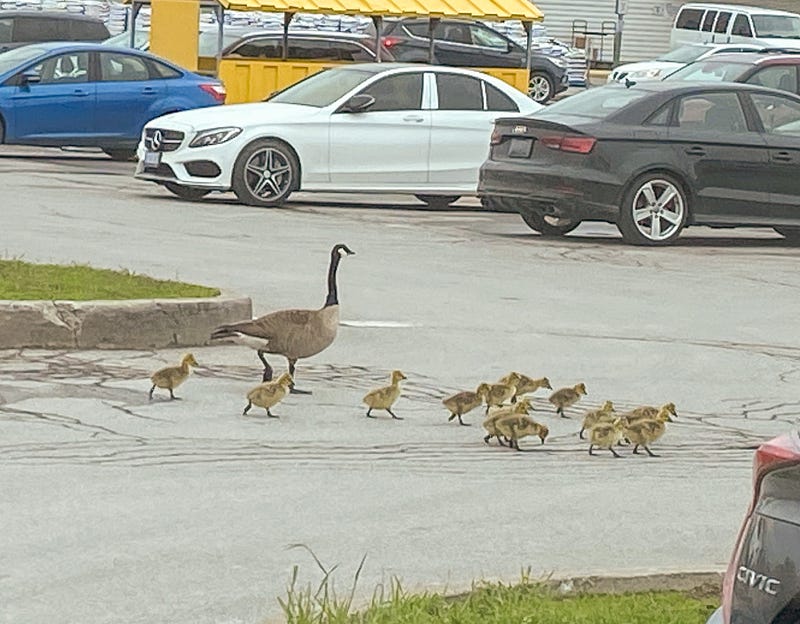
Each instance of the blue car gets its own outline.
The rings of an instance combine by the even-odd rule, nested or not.
[[[133,157],[144,126],[148,121],[168,113],[223,104],[227,93],[219,80],[192,73],[158,57],[137,50],[112,48],[98,44],[64,43],[42,43],[29,45],[0,54],[0,143],[54,147],[75,146],[99,147],[114,159],[125,160]]]

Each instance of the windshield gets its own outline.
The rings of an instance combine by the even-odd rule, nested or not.
[[[756,36],[763,38],[784,38],[791,39],[800,38],[800,17],[777,15],[753,15],[752,18]]]
[[[585,91],[559,101],[536,113],[535,117],[546,117],[551,113],[562,115],[572,115],[596,118],[604,118],[647,95],[648,91],[614,85],[607,87],[603,87]]]
[[[701,61],[687,66],[666,77],[665,80],[677,80],[711,82],[735,82],[750,65],[740,63],[710,60],[708,61]]]
[[[296,104],[322,108],[331,104],[368,79],[374,76],[374,72],[344,68],[338,68],[320,72],[309,77],[272,97],[268,101],[276,103]]]
[[[47,50],[43,48],[35,46],[25,46],[0,53],[0,74],[4,74],[13,70],[24,64],[28,61],[33,59],[47,52]]]
[[[702,55],[709,51],[709,47],[700,45],[691,45],[678,48],[655,59],[659,61],[682,63],[689,63],[696,60]]]
[[[109,38],[101,43],[104,45],[123,47],[130,47],[130,32],[124,32]],[[135,34],[135,47],[139,49],[147,47],[149,40],[149,35],[147,31],[137,31]]]

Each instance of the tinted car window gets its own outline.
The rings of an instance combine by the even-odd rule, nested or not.
[[[249,58],[281,58],[281,40],[275,37],[267,38],[253,39],[245,42],[230,52],[227,56],[235,56]]]
[[[780,65],[762,68],[745,81],[752,84],[790,92],[797,92],[798,83],[797,76],[797,65]]]
[[[427,23],[423,22],[404,23],[404,28],[412,35],[418,37],[425,38],[429,38],[429,27]]]
[[[597,118],[605,118],[626,106],[649,95],[649,91],[638,89],[613,86],[588,90],[557,102],[538,112],[537,116],[547,116],[551,113],[559,115],[565,114]]]
[[[375,100],[375,104],[370,108],[369,112],[404,110],[419,110],[421,106],[423,86],[423,73],[407,73],[387,77],[380,80],[364,89],[361,93],[371,95]]]
[[[329,42],[323,39],[311,38],[294,38],[290,37],[288,49],[288,58],[292,59],[311,60],[336,60],[337,56],[332,54],[331,46]]]
[[[157,61],[149,60],[149,64],[151,68],[151,73],[153,77],[166,79],[177,78],[181,76],[181,73],[169,66],[163,63]]]
[[[717,15],[717,11],[712,11],[707,11],[703,20],[701,30],[705,32],[711,32],[715,19]]]
[[[11,43],[12,27],[12,20],[8,19],[0,19],[0,43]]]
[[[512,112],[519,112],[518,106],[509,97],[493,86],[484,82],[486,92],[487,106],[487,110],[493,111]]]
[[[726,33],[727,29],[732,14],[728,12],[720,12],[717,19],[714,30],[715,33]]]
[[[59,39],[58,20],[47,18],[19,17],[14,19],[13,36],[14,42],[24,42],[53,41]]]
[[[106,82],[119,81],[141,81],[150,79],[150,74],[146,63],[144,59],[130,55],[119,53],[104,52],[100,54],[101,80]]]
[[[30,70],[40,75],[40,84],[50,84],[83,83],[88,81],[89,54],[86,52],[70,53],[49,58]]]
[[[732,27],[731,34],[734,35],[748,37],[752,37],[752,33],[749,21],[746,15],[740,14],[735,17],[734,23]]]
[[[743,63],[712,60],[707,61],[700,61],[683,68],[669,75],[665,80],[680,80],[704,82],[735,82],[745,72],[752,66]]]
[[[489,28],[476,25],[470,25],[471,40],[474,45],[499,49],[508,49],[508,42],[501,36]]]
[[[270,98],[270,102],[293,104],[320,107],[328,106],[344,96],[363,82],[373,76],[372,72],[351,68],[337,68],[316,73],[291,86]],[[2,62],[2,55],[0,55],[0,62]]]
[[[472,44],[472,40],[469,25],[455,22],[442,22],[435,28],[435,39],[449,42],[467,44]]]
[[[757,37],[782,38],[800,38],[800,17],[794,16],[772,15],[753,15],[753,23]]]
[[[354,42],[340,41],[331,42],[332,57],[339,60],[348,61],[359,61],[361,62],[374,60],[374,55],[364,47]]]
[[[800,135],[800,103],[790,99],[768,94],[752,94],[751,98],[766,132],[771,134],[794,135]]]
[[[58,35],[58,39],[66,41],[100,41],[108,38],[109,33],[107,29],[102,23],[85,20],[63,19],[57,21]]]
[[[676,29],[697,30],[700,28],[701,21],[703,17],[704,11],[700,9],[683,9],[680,13],[676,22]]]
[[[683,97],[679,102],[677,120],[678,126],[682,129],[700,130],[727,133],[739,133],[748,131],[746,120],[739,99],[735,93],[710,93]]]
[[[438,110],[483,110],[483,97],[480,80],[468,76],[441,74],[436,76],[438,99]]]

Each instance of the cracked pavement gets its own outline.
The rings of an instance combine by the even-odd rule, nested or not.
[[[334,346],[298,366],[298,385],[313,391],[311,396],[291,395],[275,409],[277,421],[256,408],[244,418],[245,393],[261,379],[258,359],[244,347],[220,346],[192,349],[202,366],[176,394],[183,400],[147,399],[150,371],[178,360],[183,352],[0,350],[0,621],[4,624],[262,623],[280,617],[277,601],[296,563],[303,579],[318,579],[311,557],[287,546],[304,542],[327,564],[341,563],[340,590],[366,553],[361,595],[396,574],[410,587],[462,589],[476,577],[514,579],[524,567],[536,574],[717,570],[723,567],[748,501],[753,448],[766,439],[799,426],[798,251],[766,229],[733,231],[689,230],[677,246],[664,249],[626,248],[611,227],[587,224],[563,241],[546,241],[529,232],[518,217],[468,210],[439,213],[412,209],[413,199],[302,196],[283,210],[261,210],[237,205],[225,196],[194,204],[173,199],[157,188],[130,179],[130,167],[92,156],[5,148],[0,154],[0,199],[4,212],[0,251],[34,261],[83,262],[211,285],[252,297],[257,315],[275,309],[322,305],[329,249],[343,241],[358,253],[342,262],[339,279],[343,323]],[[484,445],[479,412],[464,417],[472,428],[448,423],[440,399],[512,371],[549,376],[555,387],[585,381],[589,393],[565,420],[555,418],[542,392],[535,396],[535,417],[552,429],[546,445],[523,440],[524,454]],[[579,413],[610,398],[620,408],[674,401],[680,416],[654,448],[660,458],[589,456],[577,435]],[[394,367],[409,375],[396,411],[405,421],[365,420],[360,398],[385,380]],[[270,361],[279,373],[286,363],[273,357]]]

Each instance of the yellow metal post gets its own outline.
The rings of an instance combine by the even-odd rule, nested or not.
[[[150,52],[167,59],[187,69],[195,71],[198,69],[198,43],[200,4],[198,0],[151,0]]]

